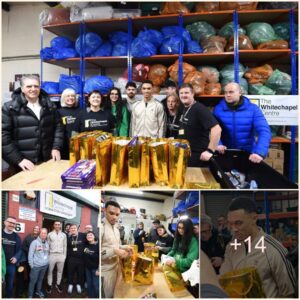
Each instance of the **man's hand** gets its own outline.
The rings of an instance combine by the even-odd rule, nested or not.
[[[227,149],[227,147],[223,145],[218,145],[216,150],[220,153],[223,154],[224,154],[226,149]]]
[[[59,161],[61,158],[60,151],[55,149],[54,148],[51,152],[52,159],[55,161]]]
[[[223,259],[220,257],[212,257],[211,260],[213,266],[216,267],[220,267],[223,262]]]
[[[213,154],[207,151],[205,151],[201,153],[200,158],[201,161],[209,161],[210,159],[213,155]]]
[[[10,260],[10,261],[12,264],[16,264],[17,260],[15,257],[12,257]]]
[[[166,265],[170,266],[175,267],[175,259],[170,257],[166,260],[165,264],[166,262]]]
[[[259,155],[254,153],[253,153],[249,156],[249,160],[254,163],[260,163],[263,159],[264,158]]]
[[[121,258],[125,258],[129,256],[129,252],[125,250],[116,248],[115,247],[114,252],[115,254]]]
[[[20,168],[24,171],[28,170],[31,171],[34,169],[35,165],[30,161],[26,159],[24,159],[18,164]]]
[[[100,273],[99,270],[96,270],[95,275],[98,276],[99,276]]]

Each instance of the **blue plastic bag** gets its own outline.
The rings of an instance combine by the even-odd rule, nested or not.
[[[199,204],[199,192],[195,191],[191,192],[190,191],[185,201],[185,207],[188,208],[193,206]]]
[[[128,51],[128,49],[127,42],[125,43],[121,43],[113,45],[112,53],[111,56],[126,56]]]
[[[166,26],[161,29],[161,30],[165,39],[168,38],[175,36],[181,36],[181,33],[184,41],[187,42],[192,40],[190,33],[185,29],[178,26]]]
[[[194,40],[187,42],[185,44],[185,51],[183,52],[187,53],[191,53],[189,54],[196,53],[202,53],[203,51],[203,50],[200,45],[197,41],[192,41]]]
[[[74,43],[69,39],[65,37],[56,37],[52,39],[50,43],[51,47],[54,49],[70,48],[74,47]]]
[[[131,47],[132,51],[132,56],[135,57],[148,57],[156,54],[157,52],[156,48],[151,42],[145,41],[139,38],[135,38],[132,43]]]
[[[59,80],[59,93],[62,93],[66,88],[70,88],[74,90],[75,90],[76,93],[80,93],[80,76],[78,75],[69,76],[64,74],[61,74]]]
[[[149,30],[145,28],[144,30],[139,31],[138,35],[137,37],[146,42],[149,42],[153,44],[154,46],[159,47],[161,46],[163,39],[164,38],[162,33],[157,30],[149,29]]]
[[[59,94],[59,83],[57,82],[44,81],[43,83],[42,81],[41,87],[43,90],[49,94]]]
[[[51,47],[46,47],[40,50],[40,58],[45,61],[46,60],[50,60],[54,58],[54,56],[55,50]]]
[[[103,43],[96,51],[91,54],[92,57],[96,57],[98,56],[102,57],[111,56],[112,54],[113,45],[108,41],[107,41]]]
[[[89,56],[98,49],[103,42],[101,37],[97,34],[93,33],[89,32],[91,33],[86,33],[84,37],[83,35],[83,39],[85,40],[85,51],[84,55],[87,56]],[[75,47],[78,54],[80,54],[80,37],[78,37],[76,41]]]
[[[100,91],[102,95],[103,94],[107,94],[114,85],[112,80],[109,78],[105,76],[92,76],[86,80],[84,87],[84,93],[88,93],[87,94],[94,90]]]
[[[169,38],[163,40],[162,46],[160,48],[160,53],[163,54],[179,54],[180,50],[181,37],[177,36],[173,36]]]
[[[126,43],[127,43],[129,39],[128,34],[127,32],[119,31],[115,31],[117,32],[113,32],[109,34],[109,39],[113,44]]]
[[[185,200],[181,200],[175,208],[173,208],[172,213],[173,211],[173,216],[175,216],[180,212],[182,212],[186,210],[185,205]]]
[[[54,52],[54,57],[52,58],[59,60],[70,58],[73,58],[78,56],[76,50],[73,48],[61,48],[63,49],[58,49],[58,50]]]

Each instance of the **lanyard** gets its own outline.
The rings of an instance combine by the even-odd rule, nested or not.
[[[180,120],[183,124],[184,122],[184,120],[189,111],[196,102],[195,100],[188,108],[184,114],[183,113]]]

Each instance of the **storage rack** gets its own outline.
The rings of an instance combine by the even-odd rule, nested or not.
[[[100,68],[101,75],[105,75],[105,68],[110,67],[127,67],[128,71],[128,80],[132,80],[132,67],[133,63],[137,63],[152,64],[157,63],[170,64],[179,59],[178,81],[179,85],[182,84],[183,75],[182,62],[201,65],[234,63],[234,77],[236,82],[239,82],[238,67],[240,62],[255,63],[269,62],[270,63],[279,61],[284,64],[290,64],[291,68],[292,82],[292,95],[298,95],[297,78],[297,60],[298,52],[295,48],[295,35],[294,26],[296,10],[278,9],[275,10],[222,11],[198,13],[178,14],[115,19],[96,20],[83,22],[77,22],[43,26],[41,29],[41,47],[43,47],[44,31],[46,30],[60,36],[65,36],[73,40],[77,39],[79,30],[81,53],[80,58],[73,58],[62,60],[49,60],[44,62],[69,69],[69,74],[74,69],[79,67],[79,71],[81,80],[80,93],[80,106],[85,107],[83,88],[85,80],[86,69],[91,69]],[[145,27],[152,29],[159,29],[166,25],[179,25],[182,29],[186,25],[197,21],[206,21],[218,28],[230,21],[234,21],[234,51],[216,54],[212,53],[190,54],[183,54],[183,40],[182,40],[179,54],[167,55],[156,55],[144,58],[140,58],[132,57],[130,45],[134,34]],[[290,41],[291,49],[283,50],[238,50],[238,24],[246,24],[256,21],[268,22],[269,23],[283,21],[290,21]],[[117,31],[118,30],[126,30],[129,36],[127,56],[115,57],[85,57],[85,42],[83,37],[86,32],[90,32],[101,33],[102,38],[109,32]],[[274,143],[290,143],[289,179],[295,182],[295,161],[297,148],[296,131],[296,126],[291,126],[291,139],[276,138],[271,141]],[[218,101],[221,99],[222,95],[217,96],[203,95],[198,98],[205,102]],[[41,81],[43,81],[43,62],[41,59]]]

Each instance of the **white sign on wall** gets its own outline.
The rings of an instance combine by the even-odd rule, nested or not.
[[[14,231],[17,233],[25,233],[25,223],[23,223],[17,222],[16,226]]]
[[[72,218],[76,217],[76,202],[75,202],[57,194],[48,191],[44,192],[40,191],[40,211],[43,212],[68,219],[72,219]]]
[[[12,197],[12,201],[17,202],[19,202],[19,195],[17,194],[13,194]]]
[[[248,97],[252,103],[258,105],[263,112],[266,118],[269,125],[290,126],[298,126],[298,95],[282,95],[284,96],[276,95],[249,95],[245,97]]]
[[[33,209],[25,207],[19,207],[19,219],[27,220],[32,221],[36,221],[36,211]]]

